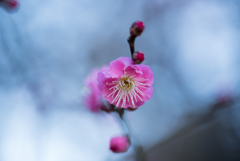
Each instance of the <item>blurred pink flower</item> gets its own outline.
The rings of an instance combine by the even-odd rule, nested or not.
[[[127,107],[136,108],[144,104],[144,102],[150,99],[152,95],[153,91],[152,85],[154,80],[153,74],[151,68],[146,65],[136,65],[130,58],[126,57],[121,57],[116,60],[111,62],[109,68],[102,69],[98,74],[98,83],[99,81],[98,87],[102,94],[104,99],[108,100],[112,105],[113,103],[116,107],[129,108]]]
[[[12,10],[17,8],[19,5],[18,1],[16,0],[0,0],[0,2],[2,2],[5,7]]]
[[[9,0],[5,2],[7,3],[5,4],[7,4],[9,8],[14,9],[18,6],[18,1],[14,0]]]
[[[222,85],[221,85],[219,89],[219,91],[216,96],[217,96],[216,99],[216,104],[220,105],[224,105],[228,104],[232,102],[234,98],[234,92],[233,88],[234,89],[231,84],[227,83],[226,83]]]
[[[110,150],[116,153],[126,152],[128,149],[130,145],[129,140],[127,136],[122,136],[118,137],[115,137],[110,140]]]
[[[99,71],[98,69],[93,69],[91,73],[85,80],[85,84],[87,88],[88,92],[87,90],[85,97],[84,98],[84,104],[87,108],[93,112],[98,112],[100,109],[102,104],[100,90],[99,92],[98,86],[97,75]]]

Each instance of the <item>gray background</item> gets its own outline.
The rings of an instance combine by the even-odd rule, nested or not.
[[[93,68],[105,65],[121,56],[130,57],[130,53],[127,41],[130,25],[137,20],[143,21],[146,27],[144,33],[136,41],[136,49],[145,52],[145,59],[144,63],[152,68],[155,79],[153,86],[154,90],[153,97],[137,110],[126,114],[132,133],[147,150],[185,125],[192,119],[208,111],[208,106],[215,102],[219,94],[224,93],[235,95],[239,93],[240,78],[239,65],[239,9],[240,5],[237,0],[139,0],[132,1],[91,0],[21,0],[19,10],[14,13],[10,13],[1,8],[0,13],[0,160],[5,161],[95,161],[118,160],[134,153],[131,147],[127,153],[115,154],[109,150],[109,141],[111,137],[122,134],[122,129],[115,114],[97,113],[92,113],[82,104],[84,79]],[[233,116],[233,123],[239,122],[239,112]]]

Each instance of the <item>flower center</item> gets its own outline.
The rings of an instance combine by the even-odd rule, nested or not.
[[[112,87],[109,87],[109,90],[114,90],[106,97],[110,97],[110,95],[113,99],[111,103],[111,104],[115,103],[117,108],[119,106],[125,107],[123,106],[125,106],[127,102],[131,103],[134,108],[135,108],[135,102],[137,102],[139,98],[139,100],[143,101],[143,97],[145,97],[145,95],[142,91],[143,88],[148,89],[149,89],[149,84],[143,82],[149,79],[139,78],[133,78],[136,76],[129,76],[124,74],[120,79],[116,81],[112,81],[111,83],[106,82],[106,85]]]
[[[120,80],[119,78],[118,84],[121,89],[127,91],[131,90],[134,86],[134,81],[131,77],[127,76],[123,76]]]

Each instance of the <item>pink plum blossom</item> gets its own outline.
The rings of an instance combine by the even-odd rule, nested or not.
[[[130,145],[129,140],[127,136],[122,136],[118,137],[115,137],[110,140],[110,150],[116,153],[126,152],[128,149]]]
[[[98,69],[93,69],[91,73],[85,80],[85,85],[87,88],[87,92],[85,94],[84,99],[84,103],[87,108],[93,112],[98,112],[100,109],[102,104],[100,90],[99,92],[98,86],[97,75],[99,71]]]
[[[98,85],[99,89],[102,94],[104,99],[108,100],[109,102],[117,107],[128,108],[128,107],[132,108],[136,108],[144,104],[144,102],[150,99],[152,95],[153,91],[152,85],[154,80],[154,76],[150,67],[146,65],[136,65],[130,58],[126,57],[121,57],[116,60],[111,62],[109,68],[102,69],[98,74],[98,80],[99,84]]]

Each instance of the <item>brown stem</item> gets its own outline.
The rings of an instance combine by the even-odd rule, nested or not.
[[[117,108],[115,109],[116,111],[119,115],[121,119],[123,119],[124,109],[122,108]]]
[[[128,39],[128,41],[131,53],[131,57],[132,57],[134,52],[135,52],[135,48],[134,44],[136,36],[130,36]]]

